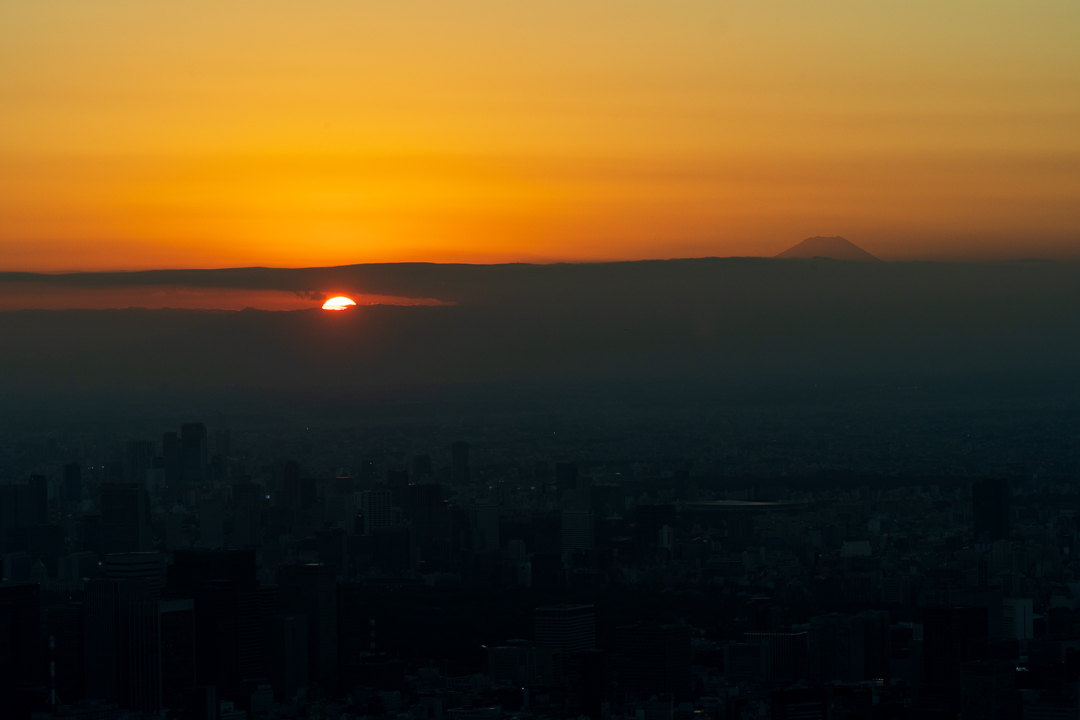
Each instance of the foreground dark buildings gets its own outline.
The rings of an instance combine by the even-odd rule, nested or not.
[[[993,475],[861,475],[848,471],[748,472],[765,455],[759,440],[713,446],[708,464],[675,455],[603,460],[581,445],[538,451],[527,442],[462,440],[455,430],[389,429],[350,439],[300,439],[291,444],[191,423],[154,437],[92,445],[68,440],[42,451],[41,471],[0,485],[0,718],[174,718],[208,720],[305,717],[481,720],[505,717],[651,720],[761,718],[1059,718],[1080,716],[1080,578],[1075,467],[1009,467]]]

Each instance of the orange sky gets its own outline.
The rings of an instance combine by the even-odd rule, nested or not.
[[[1078,257],[1080,249],[1080,4],[1064,0],[939,2],[645,0],[440,1],[186,2],[10,0],[0,4],[0,270],[142,269],[155,267],[300,266],[403,260],[467,261],[628,259],[712,255],[772,255],[808,236],[841,234],[882,258]]]

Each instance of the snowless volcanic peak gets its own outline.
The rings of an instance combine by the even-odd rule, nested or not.
[[[842,237],[814,237],[808,238],[776,256],[778,258],[828,258],[837,260],[860,261],[878,261],[879,259]]]

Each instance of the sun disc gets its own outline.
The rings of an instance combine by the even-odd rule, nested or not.
[[[327,300],[322,307],[322,309],[326,310],[341,311],[357,304],[350,298],[343,296],[337,296]]]

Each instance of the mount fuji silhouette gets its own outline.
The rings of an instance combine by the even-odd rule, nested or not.
[[[817,258],[827,258],[836,260],[859,261],[879,261],[879,259],[842,237],[814,237],[808,238],[774,257],[779,258],[798,258],[802,259]]]

